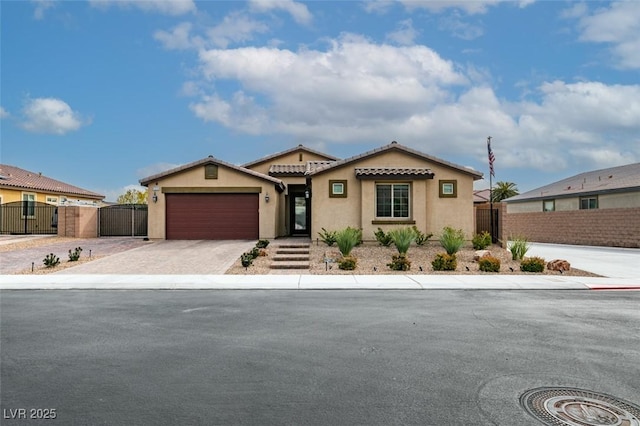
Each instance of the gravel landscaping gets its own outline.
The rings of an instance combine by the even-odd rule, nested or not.
[[[407,271],[393,271],[387,265],[397,251],[394,246],[386,247],[380,245],[376,242],[366,242],[354,248],[351,255],[357,258],[357,268],[352,271],[341,270],[335,262],[325,263],[325,258],[332,259],[340,259],[340,253],[336,246],[330,247],[323,243],[313,242],[310,247],[310,269],[274,270],[270,268],[270,259],[275,252],[279,243],[276,239],[266,249],[268,255],[256,258],[251,266],[247,268],[242,267],[239,258],[227,272],[229,274],[324,274],[332,275],[341,274],[355,274],[359,275],[380,274],[491,274],[486,272],[479,271],[478,264],[474,259],[475,251],[470,244],[457,253],[457,269],[453,271],[434,271],[431,264],[436,255],[445,251],[437,241],[430,241],[422,246],[412,246],[408,253],[408,257],[411,262],[411,269]],[[497,245],[487,248],[492,255],[500,260],[501,264],[500,274],[537,275],[520,271],[520,262],[512,260],[510,252]],[[566,276],[599,276],[592,273],[572,268],[562,274]],[[549,271],[545,269],[541,274],[554,275],[561,275],[555,271]],[[572,259],[566,259],[570,264]],[[545,259],[549,261],[554,259]]]

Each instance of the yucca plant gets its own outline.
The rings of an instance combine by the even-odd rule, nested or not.
[[[359,243],[360,239],[360,230],[349,227],[344,229],[336,232],[335,237],[336,243],[343,257],[349,256],[353,248]]]
[[[447,226],[444,228],[439,240],[442,247],[446,250],[447,254],[451,255],[457,253],[464,244],[465,240],[464,232],[460,229],[457,230]]]
[[[388,232],[389,237],[390,236],[400,255],[406,255],[411,244],[415,239],[416,235],[414,231],[408,227],[400,228],[394,229]]]
[[[520,236],[512,239],[508,244],[508,248],[512,255],[512,260],[522,260],[528,251],[530,247],[529,243],[525,237]]]

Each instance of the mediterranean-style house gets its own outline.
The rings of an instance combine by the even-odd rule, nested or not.
[[[301,145],[239,166],[228,163],[211,156],[140,180],[141,185],[148,187],[149,213],[148,236],[153,239],[251,239],[301,235],[314,238],[322,229],[338,230],[349,226],[362,229],[364,240],[374,240],[373,234],[379,227],[385,230],[400,226],[416,226],[423,232],[437,234],[446,226],[463,229],[470,238],[474,231],[473,181],[483,178],[480,172],[426,154],[395,142],[346,159],[339,159]]]
[[[0,164],[0,233],[57,233],[57,206],[99,206],[105,196],[46,176],[41,173],[32,172],[15,166]]]
[[[506,204],[505,223],[504,227],[509,234],[504,237],[525,235],[530,241],[567,244],[627,247],[636,248],[640,247],[640,162],[615,167],[586,172],[540,187],[502,201]]]

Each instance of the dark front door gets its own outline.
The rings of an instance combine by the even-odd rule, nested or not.
[[[310,224],[309,223],[309,204],[304,191],[296,191],[290,193],[290,217],[291,235],[309,235]]]

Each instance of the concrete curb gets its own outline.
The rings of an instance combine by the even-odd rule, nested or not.
[[[47,274],[49,275],[0,275],[0,290],[197,290],[446,290],[640,290],[640,278],[565,277],[551,276],[500,275],[327,275],[111,275]]]

